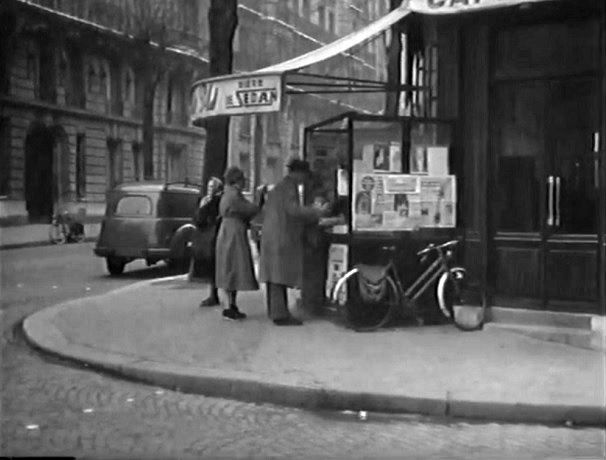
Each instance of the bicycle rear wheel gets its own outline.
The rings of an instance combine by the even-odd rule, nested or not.
[[[438,281],[437,290],[438,305],[444,316],[454,323],[457,328],[464,331],[472,331],[482,329],[485,318],[485,311],[481,289],[479,282],[471,277],[465,269],[461,267],[452,267],[449,273],[443,273]]]
[[[395,312],[399,305],[400,297],[395,282],[389,277],[385,278],[386,286],[384,294],[378,301],[369,301],[363,298],[360,291],[360,285],[359,274],[356,268],[344,275],[342,282],[337,284],[337,289],[334,294],[338,309],[348,325],[353,329],[359,332],[363,332],[376,330],[388,324],[393,317]]]

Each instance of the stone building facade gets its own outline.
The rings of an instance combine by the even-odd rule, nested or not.
[[[8,1],[0,5],[1,30],[0,109],[1,174],[0,179],[0,221],[4,224],[48,222],[57,209],[66,209],[87,221],[97,221],[103,213],[106,190],[121,182],[148,179],[200,182],[205,133],[202,129],[189,127],[189,88],[192,80],[206,72],[206,62],[197,52],[199,23],[189,24],[177,20],[172,24],[170,42],[175,44],[160,51],[170,70],[163,72],[155,92],[153,157],[142,153],[143,76],[137,66],[137,56],[145,45],[126,35],[129,31],[124,1],[43,1],[36,2]]]
[[[105,192],[118,183],[146,179],[200,182],[206,132],[189,125],[190,85],[206,74],[208,47],[207,17],[209,0],[150,0],[146,15],[156,7],[168,8],[165,32],[167,45],[159,51],[168,67],[157,84],[154,101],[154,147],[152,156],[142,154],[144,74],[136,64],[142,46],[132,34],[132,23],[138,16],[128,9],[129,0],[5,0],[0,7],[0,224],[46,223],[58,209],[66,209],[89,222],[102,218]],[[238,9],[239,25],[234,41],[234,71],[257,69],[307,52],[360,28],[387,12],[387,0],[240,0]],[[384,98],[376,95],[337,97],[323,94],[291,96],[282,112],[260,116],[233,117],[230,126],[229,164],[241,166],[248,174],[250,185],[275,182],[282,176],[286,159],[302,151],[302,129],[306,125],[347,110],[381,111]],[[385,80],[385,55],[381,38],[352,51],[351,57],[340,56],[307,71]]]

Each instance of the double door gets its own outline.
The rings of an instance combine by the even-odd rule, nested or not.
[[[601,213],[606,204],[604,189],[601,179],[606,167],[600,145],[601,79],[593,76],[498,82],[493,86],[492,135],[493,172],[492,199],[492,264],[489,275],[499,304],[516,305],[528,303],[545,308],[575,311],[599,311],[603,257],[599,256],[605,230]]]

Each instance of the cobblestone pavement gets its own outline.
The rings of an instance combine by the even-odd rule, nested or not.
[[[484,424],[413,416],[392,416],[370,413],[364,421],[355,414],[312,412],[269,405],[260,405],[187,394],[120,380],[40,355],[25,344],[16,324],[24,315],[41,307],[37,302],[27,302],[17,305],[6,305],[2,313],[3,332],[2,336],[0,454],[17,456],[64,455],[92,458],[125,458],[276,457],[401,458],[604,458],[604,431],[595,428],[585,429],[531,425]],[[37,300],[45,295],[30,292]]]

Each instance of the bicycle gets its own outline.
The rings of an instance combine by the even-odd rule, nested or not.
[[[72,242],[80,242],[84,240],[85,236],[83,224],[75,220],[67,210],[62,212],[57,212],[52,218],[51,224],[49,226],[49,239],[52,244],[62,244]]]
[[[419,326],[424,323],[415,301],[437,281],[436,292],[439,309],[444,317],[453,323],[458,328],[464,331],[477,330],[483,328],[485,308],[479,283],[472,279],[464,267],[454,265],[453,249],[460,241],[452,240],[440,245],[430,244],[416,255],[421,258],[421,263],[425,262],[432,252],[438,256],[406,290],[402,286],[396,266],[392,260],[385,266],[372,266],[359,264],[345,274],[336,282],[332,295],[332,301],[351,327],[357,331],[370,331],[378,329],[389,323],[397,312],[413,314]],[[395,247],[382,247],[392,251]],[[470,307],[464,310],[459,307]]]

